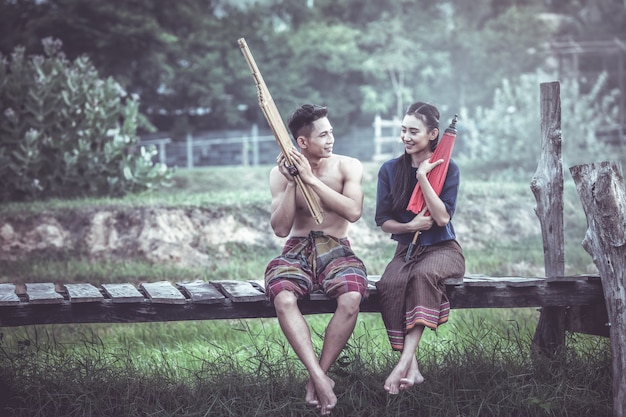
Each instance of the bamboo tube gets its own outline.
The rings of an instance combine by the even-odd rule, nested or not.
[[[279,112],[264,81],[256,63],[244,38],[240,38],[238,42],[242,52],[248,64],[257,87],[259,105],[267,121],[288,164],[293,165],[289,153],[289,151],[293,146],[289,133],[283,122]],[[297,174],[294,179],[305,199],[312,216],[319,225],[323,222],[323,213],[316,195],[310,189]]]

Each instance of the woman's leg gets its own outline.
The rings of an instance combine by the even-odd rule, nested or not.
[[[404,348],[405,316],[406,311],[404,302],[409,278],[407,266],[404,257],[402,247],[406,248],[406,245],[399,245],[394,256],[387,266],[380,279],[376,284],[380,304],[381,314],[389,339],[392,349],[400,351]]]
[[[423,382],[424,378],[420,373],[416,357],[416,353],[424,328],[423,326],[416,326],[407,333],[404,342],[404,348],[397,364],[388,377],[385,382],[384,389],[391,394],[397,394],[402,390],[409,388],[414,385]]]

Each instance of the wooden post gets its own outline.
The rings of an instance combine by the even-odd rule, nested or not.
[[[615,417],[626,417],[626,194],[623,174],[617,162],[603,162],[598,164],[579,165],[570,168],[580,198],[587,218],[588,228],[582,244],[586,251],[591,255],[600,273],[610,326],[610,336],[612,353],[613,407]]]
[[[558,81],[540,84],[541,116],[541,154],[539,164],[531,183],[531,189],[537,202],[535,210],[541,225],[544,255],[545,275],[547,279],[564,276],[563,196],[563,173],[561,151],[561,114],[560,85]],[[553,357],[565,344],[565,307],[544,307],[541,311],[540,317],[533,340],[532,346],[535,353]]]

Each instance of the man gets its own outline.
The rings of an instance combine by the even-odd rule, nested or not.
[[[274,304],[280,326],[289,342],[309,373],[305,399],[308,405],[320,408],[323,415],[329,414],[338,401],[333,391],[334,382],[325,374],[341,352],[354,329],[362,298],[367,296],[367,274],[363,262],[352,252],[347,236],[348,225],[361,217],[363,202],[362,180],[363,168],[358,160],[350,157],[333,154],[334,139],[332,126],[327,117],[327,108],[305,103],[289,117],[288,126],[299,148],[292,148],[288,153],[294,166],[288,168],[286,157],[281,153],[277,158],[277,166],[272,169],[269,180],[272,197],[271,208],[271,226],[278,237],[289,237],[281,255],[268,264],[265,274],[266,288],[269,298]],[[312,343],[310,330],[296,302],[315,289],[322,289],[329,297],[337,299],[337,308],[327,327],[322,351],[318,362]],[[324,212],[323,222],[318,225],[312,216],[301,192],[297,188],[293,175],[298,175],[317,197]]]

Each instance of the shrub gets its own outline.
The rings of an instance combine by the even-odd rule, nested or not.
[[[459,131],[459,154],[458,161],[463,163],[467,175],[473,175],[477,178],[488,178],[493,175],[501,179],[532,175],[536,169],[541,150],[540,92],[539,85],[548,75],[538,73],[524,75],[515,81],[503,80],[502,86],[494,92],[493,108],[477,108],[473,114],[461,115]],[[619,91],[613,90],[607,91],[607,74],[601,74],[592,84],[583,88],[584,80],[566,79],[560,82],[561,107],[562,115],[561,122],[563,142],[563,159],[566,166],[574,164],[609,158],[614,156],[609,145],[598,139],[597,133],[608,126],[616,126],[618,118],[617,96]]]
[[[42,41],[45,55],[25,57],[23,47],[15,47],[10,60],[0,55],[0,175],[3,185],[0,191],[0,201],[11,201],[92,196],[119,196],[166,184],[173,172],[164,165],[152,162],[157,149],[137,146],[139,140],[136,131],[141,120],[138,110],[139,104],[136,98],[128,96],[118,83],[111,78],[103,80],[87,57],[79,57],[71,63],[61,51],[62,45],[60,41],[47,38]]]

